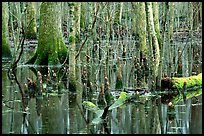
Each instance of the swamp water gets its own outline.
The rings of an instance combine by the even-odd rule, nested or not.
[[[3,67],[2,74],[2,93],[3,97],[2,110],[2,133],[28,134],[35,133],[41,134],[50,133],[72,134],[75,133],[98,133],[125,134],[129,133],[146,134],[162,133],[167,134],[173,133],[174,134],[179,134],[202,133],[202,97],[201,95],[196,98],[187,99],[186,104],[182,101],[178,102],[173,110],[166,104],[159,103],[161,98],[150,97],[143,103],[128,103],[110,111],[108,113],[105,123],[91,124],[91,122],[95,116],[94,112],[83,109],[82,102],[87,99],[82,98],[82,93],[72,93],[65,89],[62,89],[64,93],[57,95],[48,94],[41,97],[31,98],[28,103],[28,107],[27,112],[22,112],[22,104],[18,86],[15,82],[8,79],[7,74],[7,69]],[[35,75],[28,67],[19,67],[17,70],[17,75],[19,82],[24,82],[28,76],[34,79]],[[95,91],[90,99],[94,104],[96,102],[98,91]],[[117,97],[120,92],[110,92]]]
[[[202,134],[202,95],[188,99],[185,104],[183,101],[178,102],[173,109],[166,104],[161,103],[161,97],[148,97],[141,103],[130,102],[109,111],[104,122],[94,123],[92,122],[96,117],[95,113],[86,109],[82,106],[83,101],[90,101],[96,104],[99,91],[99,89],[93,91],[92,96],[83,97],[82,92],[73,93],[64,87],[57,87],[57,91],[63,93],[52,95],[52,93],[48,93],[41,97],[29,98],[26,112],[23,112],[22,107],[22,100],[19,92],[19,88],[14,80],[9,80],[7,74],[9,62],[7,61],[3,61],[2,76],[2,134],[45,134],[47,133],[52,134],[56,133],[63,134],[74,134],[78,133],[93,134],[147,134]],[[27,66],[19,65],[17,69],[17,77],[22,86],[28,77],[35,80],[36,76],[32,70]],[[130,66],[131,62],[127,60],[128,64],[124,68],[125,72],[123,74],[124,87],[133,86],[134,83],[128,81],[131,70],[125,69]],[[117,99],[120,94],[120,91],[114,91],[115,84],[113,81],[110,85],[111,92]],[[26,61],[34,52],[22,56],[21,63]],[[110,80],[116,80],[116,75],[110,72]],[[113,66],[114,62],[109,64]],[[183,60],[182,63],[187,61]],[[185,59],[185,56],[181,57]]]

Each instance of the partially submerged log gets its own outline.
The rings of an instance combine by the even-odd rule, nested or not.
[[[184,84],[186,83],[185,87],[188,91],[189,87],[191,89],[195,87],[201,87],[202,85],[202,73],[198,74],[197,76],[183,77],[172,77],[171,79],[167,77],[161,80],[161,89],[164,90],[166,89],[171,90],[182,90],[184,88]]]
[[[171,79],[167,77],[163,79],[162,78],[161,85],[161,90],[166,90],[162,92],[160,92],[161,98],[162,103],[167,103],[171,102],[174,104],[175,104],[179,101],[182,101],[183,99],[184,103],[185,103],[187,99],[198,96],[202,94],[202,73],[199,74],[195,76],[185,77],[175,77],[171,78]]]

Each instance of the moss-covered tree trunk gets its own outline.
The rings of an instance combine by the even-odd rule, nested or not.
[[[72,91],[76,91],[76,77],[75,68],[76,62],[75,58],[76,50],[76,43],[75,45],[76,37],[76,30],[75,25],[76,17],[74,13],[75,11],[74,9],[76,5],[76,3],[72,2],[73,3],[69,3],[70,12],[69,16],[70,14],[70,29],[69,44],[70,44],[69,47],[69,90]]]
[[[138,3],[133,3],[134,5],[136,22],[135,28],[136,26],[136,31],[135,35],[137,40],[138,38],[137,46],[136,48],[140,49],[137,51],[136,58],[138,58],[139,66],[137,70],[136,68],[137,74],[137,86],[140,87],[145,87],[145,73],[149,70],[145,68],[147,68],[147,64],[148,63],[144,64],[144,59],[148,60],[147,59],[148,54],[148,50],[146,42],[146,20],[145,3],[143,2],[136,2]]]
[[[39,31],[38,46],[36,51],[34,55],[27,63],[28,64],[47,65],[53,65],[62,63],[66,60],[67,54],[67,49],[62,37],[61,28],[61,16],[60,3],[50,2],[44,2],[41,4],[40,13],[40,22]]]
[[[123,9],[123,2],[119,3],[118,3],[116,8],[114,20],[114,23],[119,24],[121,24],[122,15]]]
[[[80,35],[80,27],[81,11],[81,3],[77,3],[75,7],[75,13],[74,11],[75,15],[75,20],[76,18],[75,23],[76,34],[75,32],[76,42],[75,40],[76,44],[76,51],[78,51],[78,48],[80,45],[79,46],[80,42],[80,38],[81,40]],[[76,84],[76,88],[79,92],[82,91],[81,84],[82,84],[81,79],[81,67],[80,63],[81,65],[80,53],[78,59],[76,59],[76,79],[77,83]]]
[[[160,52],[160,58],[162,58],[161,52],[162,46],[161,36],[160,32],[159,19],[159,11],[158,2],[154,2],[152,3],[153,17],[155,31],[159,46]],[[160,86],[161,78],[162,78],[162,74],[161,69],[162,69],[162,65],[161,60],[158,67],[158,74],[156,80],[156,86]]]
[[[168,68],[168,72],[167,74],[170,78],[172,70],[174,65],[173,64],[173,59],[171,58],[175,57],[173,55],[173,33],[174,17],[174,2],[171,2],[169,5],[169,10],[170,8],[169,15],[169,23],[167,31],[168,33],[168,43],[166,43],[170,46],[168,46],[169,50],[169,55],[168,53],[169,57]]]
[[[153,2],[152,4],[153,12],[153,16],[155,31],[158,41],[160,52],[160,58],[162,57],[161,54],[161,45],[162,47],[161,38],[160,30],[159,19],[159,9],[158,2]],[[156,86],[161,86],[158,84],[160,84],[162,76],[162,72],[160,72],[162,67],[162,65],[161,60],[158,67],[158,73],[156,81]]]
[[[158,68],[160,60],[160,52],[159,45],[155,30],[153,16],[152,3],[150,2],[146,2],[147,19],[148,25],[148,32],[149,30],[148,34],[152,39],[152,43],[149,44],[152,44],[153,53],[153,57],[150,59],[152,64],[153,70],[153,79],[154,83],[151,84],[153,84],[153,87],[156,80],[156,78],[158,74]]]
[[[202,85],[202,73],[199,74],[195,76],[185,77],[172,77],[171,79],[167,78],[162,79],[161,83],[162,81],[161,87],[163,88],[161,89],[166,89],[166,88],[168,89],[177,90],[181,91],[180,90],[185,88],[186,89],[190,88],[191,89],[195,87],[201,87]]]
[[[146,36],[146,18],[145,7],[145,3],[143,2],[139,3],[138,2],[136,7],[138,12],[135,13],[138,14],[138,18],[136,21],[137,26],[136,24],[137,29],[136,29],[139,40],[139,47],[141,54],[142,52],[142,58],[144,55],[144,58],[147,54]]]
[[[80,29],[83,30],[84,30],[84,29],[86,25],[86,13],[85,15],[86,9],[85,11],[86,7],[86,3],[81,3],[81,12],[80,17],[81,15],[80,20]]]
[[[192,2],[193,10],[193,19],[192,17],[193,23],[193,29],[195,30],[199,27],[199,23],[200,23],[202,18],[200,18],[200,13],[201,15],[200,8],[200,4],[201,6],[203,5],[198,2]]]
[[[117,60],[117,72],[116,83],[116,87],[114,88],[118,89],[122,89],[123,88],[122,75],[122,69],[120,57],[118,57]]]
[[[36,3],[33,2],[27,2],[26,5],[26,27],[27,25],[26,38],[29,39],[35,39],[37,38],[36,31],[37,33],[36,28],[36,12],[34,4]]]
[[[158,76],[156,85],[158,89],[159,88],[161,87],[161,80],[163,72],[162,72],[164,67],[165,59],[164,60],[165,55],[164,50],[165,52],[166,38],[166,34],[167,36],[166,31],[167,23],[167,19],[169,12],[169,7],[168,2],[163,2],[165,3],[161,3],[162,9],[161,8],[162,12],[162,16],[161,31],[161,36],[160,41],[161,39],[160,46],[160,59],[161,57],[160,64],[158,70]]]
[[[11,52],[9,42],[8,26],[8,21],[9,17],[8,12],[8,4],[7,2],[3,2],[2,5],[2,57],[11,57]]]
[[[159,18],[159,14],[158,9],[159,11],[158,6],[158,2],[153,2],[152,4],[153,14],[153,18],[155,31],[158,41],[160,49],[161,47],[161,38],[160,33]]]

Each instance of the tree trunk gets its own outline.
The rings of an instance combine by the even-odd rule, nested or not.
[[[153,13],[153,17],[154,23],[155,31],[158,41],[160,49],[161,49],[161,38],[160,34],[159,19],[158,4],[158,2],[153,2],[152,5]]]
[[[117,67],[118,65],[117,72],[116,83],[116,87],[114,88],[118,89],[122,89],[123,88],[122,75],[122,70],[121,61],[119,57],[118,56],[117,63]]]
[[[165,62],[164,55],[165,55],[164,52],[165,47],[164,49],[164,47],[166,43],[165,44],[166,34],[166,28],[167,24],[166,21],[167,23],[168,8],[169,10],[168,3],[166,2],[161,4],[163,8],[162,11],[163,11],[162,16],[161,31],[161,37],[160,41],[161,39],[160,50],[161,50],[160,53],[161,60],[159,66],[158,70],[158,74],[156,86],[159,88],[161,87],[161,80],[164,66],[163,66]]]
[[[155,57],[151,58],[152,60],[151,59],[153,66],[153,80],[156,81],[156,78],[158,74],[158,68],[160,61],[160,52],[158,40],[156,36],[154,24],[153,17],[152,4],[151,2],[147,2],[146,4],[147,10],[146,8],[147,12],[147,17],[148,27],[149,33],[148,33],[152,39],[153,55]]]
[[[68,51],[62,37],[61,28],[61,18],[60,7],[60,3],[48,2],[44,2],[41,4],[40,13],[40,22],[39,31],[38,46],[36,51],[34,55],[27,63],[28,64],[47,65],[53,65],[57,64],[64,63],[65,60],[67,60],[67,51]]]
[[[167,62],[167,68],[166,71],[167,69],[167,74],[170,78],[173,67],[173,54],[172,56],[173,52],[173,47],[172,49],[173,45],[173,32],[174,16],[174,2],[170,2],[172,3],[169,3],[169,21],[168,19],[169,24],[167,28],[168,36],[167,41],[168,49],[167,49],[168,51],[166,55],[168,55]]]
[[[80,28],[81,12],[81,3],[77,3],[79,4],[76,4],[75,9],[75,20],[76,18],[75,22],[76,34],[75,32],[76,42],[75,40],[76,44],[76,51],[78,51],[78,47],[80,46],[79,44],[81,43],[80,40],[81,39],[80,34]],[[78,59],[76,59],[76,81],[77,81],[76,85],[76,89],[80,92],[82,92],[82,88],[81,83],[82,85],[81,78],[81,67],[80,63],[81,65],[80,53]]]
[[[162,89],[166,89],[166,88],[168,89],[179,90],[183,89],[184,85],[185,82],[186,84],[186,89],[191,88],[198,86],[198,87],[201,86],[202,86],[202,73],[198,74],[197,76],[183,77],[173,77],[170,79],[171,78],[166,78],[162,79],[161,84]]]
[[[145,81],[144,79],[146,75],[147,74],[145,74],[148,70],[146,66],[148,65],[144,64],[143,66],[144,58],[145,60],[148,55],[148,52],[146,42],[146,19],[145,4],[144,2],[141,2],[137,3],[133,3],[135,7],[136,19],[136,35],[135,33],[136,39],[138,39],[137,43],[138,43],[136,48],[139,48],[138,53],[136,55],[137,58],[139,58],[140,67],[136,70],[138,71],[142,70],[140,68],[142,67],[146,69],[143,69],[143,72],[137,72],[137,82],[139,86],[137,87],[145,87],[142,85]]]
[[[193,19],[192,17],[193,23],[193,29],[196,30],[199,26],[200,21],[201,23],[200,12],[199,6],[201,4],[198,2],[192,2],[193,8]]]
[[[32,2],[27,2],[26,5],[26,28],[27,26],[26,33],[26,38],[29,39],[35,39],[37,38],[36,31],[37,33],[36,28],[36,13],[34,5],[36,3]]]
[[[10,59],[11,55],[11,52],[9,42],[8,26],[8,21],[9,17],[8,12],[8,4],[7,2],[3,2],[2,5],[2,57],[9,57]]]
[[[75,71],[76,67],[75,69],[76,62],[75,58],[76,50],[76,43],[75,45],[76,39],[76,18],[77,18],[75,13],[75,9],[76,5],[73,1],[72,3],[69,3],[70,13],[70,29],[69,44],[70,44],[69,47],[69,87],[70,91],[76,91],[76,75]]]

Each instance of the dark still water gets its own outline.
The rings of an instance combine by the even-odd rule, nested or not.
[[[53,133],[68,134],[79,133],[98,134],[102,133],[109,134],[107,133],[116,134],[162,134],[160,133],[168,134],[197,134],[202,133],[202,95],[187,100],[185,105],[183,101],[177,103],[173,109],[166,104],[157,103],[160,98],[149,98],[143,103],[129,103],[109,111],[105,122],[101,123],[93,123],[92,121],[96,115],[91,111],[85,110],[81,103],[86,99],[82,99],[82,93],[71,93],[67,90],[63,88],[64,93],[57,95],[46,94],[42,97],[32,98],[28,100],[28,107],[25,112],[23,112],[21,98],[18,87],[15,81],[9,80],[7,74],[7,69],[3,66],[2,73],[2,133],[7,134],[11,133],[18,134],[38,134]],[[33,72],[26,67],[19,67],[17,70],[17,75],[18,79],[21,84],[25,83],[27,77],[34,79],[36,78]],[[99,92],[95,91],[89,100],[96,104],[97,96]]]

